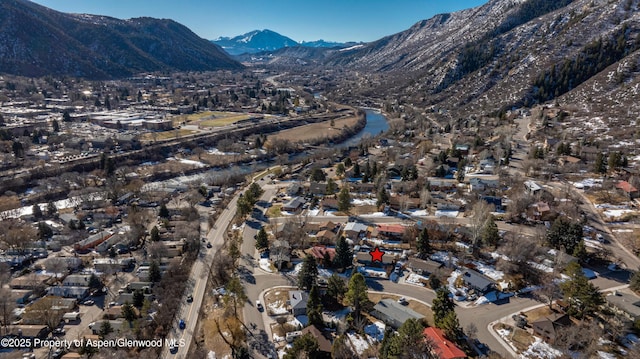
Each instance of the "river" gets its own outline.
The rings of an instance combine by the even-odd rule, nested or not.
[[[152,182],[144,185],[143,190],[152,190],[177,188],[194,181],[207,182],[217,177],[223,176],[227,176],[232,173],[236,174],[240,173],[247,174],[265,169],[272,165],[272,162],[261,162],[256,164],[235,166],[225,169],[215,169],[209,170],[203,173],[185,176],[179,176],[168,180]],[[375,136],[382,132],[386,131],[389,127],[386,117],[379,110],[366,108],[365,110],[367,123],[362,130],[352,137],[336,146],[342,148],[358,145],[362,139]],[[0,213],[0,218],[18,217],[24,215],[31,214],[32,210],[32,206],[27,206],[20,208]],[[82,198],[70,198],[53,202],[58,209],[75,207],[80,204]],[[103,198],[105,194],[99,192],[91,194],[94,200]],[[302,160],[309,154],[305,153],[301,153],[295,156],[295,160]],[[47,203],[42,203],[41,207],[46,208]]]

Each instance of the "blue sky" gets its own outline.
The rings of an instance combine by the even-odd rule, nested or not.
[[[488,0],[327,0],[321,1],[299,0],[166,0],[35,0],[35,2],[58,11],[76,13],[85,13],[110,16],[123,19],[143,16],[172,19],[186,26],[203,38],[212,39],[222,36],[235,36],[257,29],[269,29],[280,33],[297,41],[310,41],[320,39],[335,41],[371,41],[406,29],[418,21],[429,18],[438,13],[451,12],[481,5]]]

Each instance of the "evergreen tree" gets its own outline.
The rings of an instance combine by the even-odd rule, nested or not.
[[[336,254],[334,258],[334,265],[340,269],[344,270],[352,265],[353,261],[353,253],[350,248],[344,236],[341,236],[338,240],[336,247]]]
[[[162,218],[167,219],[170,217],[170,214],[168,209],[165,204],[162,204],[160,207],[158,215]]]
[[[573,316],[580,319],[594,314],[605,301],[598,288],[591,283],[584,274],[580,265],[576,262],[571,262],[565,270],[565,274],[570,278],[560,285],[564,298],[569,304],[569,308],[568,313]]]
[[[451,340],[456,341],[461,338],[464,334],[460,326],[456,313],[453,310],[448,312],[442,320],[440,324],[441,325],[440,329],[442,329],[445,336]]]
[[[346,157],[348,158],[345,158],[344,162],[343,162],[345,167],[347,168],[352,166],[353,164],[353,163],[350,157]]]
[[[369,301],[367,287],[366,282],[364,276],[360,273],[356,273],[351,276],[348,286],[348,289],[346,293],[345,298],[348,304],[353,307],[353,311],[356,317],[356,318],[360,318],[363,310],[371,305],[371,302]]]
[[[60,126],[57,120],[54,119],[52,122],[53,133],[54,132],[56,133],[60,131]]]
[[[72,120],[71,115],[70,117],[70,112],[67,110],[66,109],[63,113],[62,120],[63,118],[63,122],[71,122]]]
[[[295,339],[293,343],[291,348],[287,350],[286,354],[284,355],[283,359],[290,359],[307,358],[312,359],[317,358],[319,353],[319,349],[318,343],[315,337],[314,338],[312,334],[308,333]]]
[[[427,228],[423,228],[418,237],[416,243],[418,255],[419,258],[424,259],[426,258],[431,250],[431,248],[429,236]]]
[[[354,178],[358,178],[361,177],[361,170],[359,165],[358,162],[355,162],[353,165],[353,176]]]
[[[433,299],[432,304],[432,309],[434,320],[435,327],[442,328],[446,317],[448,313],[454,311],[455,305],[448,295],[450,295],[449,290],[445,287],[441,287],[436,290],[436,298]]]
[[[344,186],[343,186],[338,195],[338,210],[344,212],[348,212],[351,207],[351,197],[349,191],[349,190],[346,185]]]
[[[140,308],[143,306],[145,298],[144,295],[143,291],[139,289],[138,289],[133,292],[133,306],[137,307],[135,308]]]
[[[128,302],[127,302],[122,306],[121,311],[122,317],[126,320],[131,324],[136,318],[136,315],[134,307]]]
[[[496,247],[500,238],[498,228],[492,215],[489,215],[483,226],[480,234],[480,238],[482,242],[485,246]]]
[[[563,217],[558,217],[554,222],[547,233],[547,240],[551,247],[558,249],[563,249],[568,254],[572,255],[575,249],[583,240],[583,229],[582,224],[576,222],[572,222]]]
[[[424,335],[424,325],[417,319],[409,318],[411,319],[406,320],[398,330],[397,335],[391,336],[384,356],[382,358],[430,358],[430,342],[426,341]]]
[[[149,281],[155,283],[159,282],[161,278],[162,274],[161,273],[160,267],[157,261],[153,260],[155,261],[151,261],[149,268]]]
[[[329,178],[327,180],[326,193],[324,194],[329,195],[334,195],[337,189],[337,185],[333,179]]]
[[[316,280],[318,275],[318,271],[315,259],[314,257],[308,254],[303,261],[302,267],[298,275],[298,288],[306,290],[310,290],[312,286],[316,285]]]
[[[99,333],[100,338],[104,339],[106,336],[113,332],[113,328],[109,320],[103,320],[99,329]]]
[[[313,169],[310,176],[310,180],[316,182],[321,182],[326,180],[326,176],[322,168],[317,167]]]
[[[384,204],[389,204],[389,194],[386,189],[382,186],[380,186],[380,188],[377,193],[377,197],[376,206],[380,206]]]
[[[336,174],[337,176],[342,177],[345,173],[345,167],[343,163],[338,163],[336,167]]]
[[[53,236],[53,230],[49,225],[42,221],[38,223],[38,235],[39,239],[45,239],[49,238]]]
[[[57,213],[57,208],[55,204],[55,203],[50,201],[47,205],[46,212],[47,216],[52,217],[54,217]]]
[[[155,226],[151,229],[150,233],[150,237],[151,241],[155,242],[160,241],[161,238],[160,237],[159,230],[157,226]]]
[[[233,275],[227,283],[225,287],[226,293],[223,299],[227,306],[231,305],[234,313],[234,317],[238,320],[238,314],[237,310],[239,306],[242,307],[248,298],[245,291],[244,287],[237,275]]]
[[[322,315],[322,311],[323,307],[321,302],[319,290],[317,285],[313,285],[310,291],[307,303],[306,311],[310,325],[314,325],[319,328],[322,329],[324,326]]]
[[[606,156],[602,153],[598,153],[594,165],[594,172],[597,173],[606,173],[607,170],[606,165]]]
[[[337,336],[334,341],[332,345],[331,354],[331,359],[350,359],[359,357],[353,350],[346,334],[342,334]]]
[[[43,217],[43,213],[39,205],[38,204],[34,204],[32,207],[32,213],[35,219],[40,219]]]
[[[262,226],[255,237],[256,241],[255,246],[259,251],[268,248],[268,236],[264,228],[264,226]]]
[[[640,294],[640,267],[639,270],[633,273],[633,274],[630,279],[629,288],[635,292]]]
[[[338,303],[340,303],[344,297],[347,291],[346,284],[345,280],[335,273],[333,273],[329,278],[327,282],[327,286],[326,293],[328,297],[334,300]]]

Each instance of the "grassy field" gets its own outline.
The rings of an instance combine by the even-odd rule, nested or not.
[[[182,137],[193,134],[197,133],[197,131],[190,130],[184,129],[180,129],[178,130],[174,130],[161,132],[147,133],[141,135],[140,140],[141,142],[145,142],[162,141],[174,139],[176,138],[176,132],[178,135],[178,137]]]
[[[339,130],[345,127],[352,127],[357,123],[358,119],[357,117],[349,117],[347,118],[339,119],[335,120],[335,124],[331,128],[331,122],[328,121],[301,126],[277,132],[267,137],[267,141],[272,141],[276,139],[284,139],[293,142],[303,142],[318,138],[327,137],[331,137],[334,133],[337,134]]]
[[[266,212],[267,217],[279,217],[283,214],[281,214],[281,209],[282,205],[280,204],[276,204],[268,208],[267,213]]]
[[[234,114],[223,117],[219,117],[203,120],[198,122],[198,125],[202,127],[219,127],[228,125],[243,120],[249,119],[252,115],[244,114]]]

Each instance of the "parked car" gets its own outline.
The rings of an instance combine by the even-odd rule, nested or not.
[[[189,303],[193,302],[193,297],[190,293],[187,297],[187,302]]]
[[[399,304],[404,305],[408,305],[408,302],[405,297],[400,297],[397,301]]]
[[[171,344],[170,349],[170,353],[175,354],[176,354],[178,350],[178,346],[174,344]]]
[[[261,312],[265,309],[264,308],[260,301],[258,300],[256,300],[256,309]]]
[[[86,300],[81,303],[84,305],[90,306],[95,304],[95,302],[96,301],[92,300],[88,299],[90,300]]]
[[[179,328],[183,330],[186,328],[186,324],[184,320],[182,319],[180,319],[179,324]]]
[[[206,247],[208,248],[212,248],[212,244],[209,242],[207,242]]]

